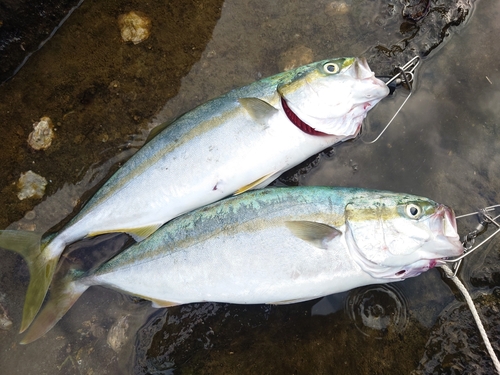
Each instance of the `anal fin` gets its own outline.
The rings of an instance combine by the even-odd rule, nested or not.
[[[152,303],[152,307],[157,308],[164,308],[171,307],[179,305],[178,303],[174,302],[148,298]]]
[[[147,226],[134,228],[122,228],[109,230],[97,231],[92,232],[87,235],[87,237],[93,237],[98,235],[114,233],[126,233],[133,237],[137,242],[139,242],[148,237],[158,229],[162,224],[155,224]]]
[[[269,303],[266,304],[273,305],[281,305],[297,303],[308,301],[317,297],[305,297],[307,298],[302,298],[287,300],[280,301]]]
[[[272,172],[260,178],[253,182],[242,187],[235,192],[234,195],[238,195],[243,193],[256,187],[272,177],[277,173],[273,172]]]

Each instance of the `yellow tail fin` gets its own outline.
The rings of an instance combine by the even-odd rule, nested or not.
[[[55,279],[52,286],[50,295],[48,300],[41,311],[31,325],[27,333],[20,344],[28,344],[38,339],[50,330],[65,314],[78,299],[81,295],[89,286],[73,280],[84,272],[75,270],[70,270],[66,276],[59,280]]]
[[[41,235],[32,232],[28,232],[8,230],[0,231],[0,248],[14,251],[22,256],[25,260],[28,266],[30,275],[30,280],[26,296],[21,325],[20,332],[26,331],[38,312],[42,304],[48,289],[58,261],[58,257],[50,258],[47,244],[51,241],[46,241],[41,246]]]

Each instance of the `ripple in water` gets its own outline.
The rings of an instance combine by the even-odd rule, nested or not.
[[[386,336],[389,332],[398,333],[404,330],[408,321],[408,312],[407,301],[401,292],[393,286],[389,285],[376,285],[362,288],[351,291],[348,296],[345,303],[345,310],[354,323],[357,329],[366,336],[381,339]]]

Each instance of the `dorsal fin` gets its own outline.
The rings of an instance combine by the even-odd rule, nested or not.
[[[311,244],[316,247],[323,249],[327,249],[327,243],[336,237],[342,235],[342,232],[335,228],[329,225],[321,223],[309,221],[286,221],[285,224],[288,229],[297,237]]]
[[[262,125],[267,126],[268,120],[278,112],[278,109],[277,109],[268,103],[260,99],[256,98],[240,98],[238,100],[241,105],[256,122]]]

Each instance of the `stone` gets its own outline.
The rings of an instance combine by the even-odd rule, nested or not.
[[[25,173],[21,173],[21,175],[17,185],[19,192],[17,195],[19,200],[23,200],[27,198],[42,198],[45,192],[45,189],[47,184],[47,180],[43,177],[29,170],[29,171]]]
[[[49,117],[42,117],[39,122],[33,124],[34,130],[29,134],[28,139],[28,145],[35,150],[44,150],[48,148],[51,144],[54,137],[53,124]]]
[[[151,26],[151,21],[147,16],[140,12],[131,11],[118,17],[118,24],[120,28],[122,40],[126,42],[131,42],[134,44],[138,44],[149,38]]]

